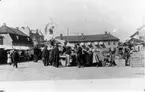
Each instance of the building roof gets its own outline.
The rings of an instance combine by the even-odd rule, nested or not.
[[[129,42],[133,41],[131,42],[138,43],[145,43],[145,41],[139,39],[133,38],[132,37],[129,41]]]
[[[82,35],[76,36],[70,36],[66,37],[68,36],[63,36],[62,39],[64,40],[68,40],[70,42],[88,42],[101,41],[118,41],[120,40],[116,37],[110,34],[97,34],[95,35],[86,35],[80,36]],[[61,37],[59,36],[57,36],[56,39],[61,39]]]
[[[27,36],[27,35],[19,30],[19,29],[6,26],[1,26],[0,29],[0,34],[15,34],[23,36]]]
[[[0,34],[9,34],[11,38],[13,41],[13,43],[18,43],[29,44],[33,44],[32,39],[24,33],[19,30],[20,29],[9,27],[5,25],[5,26],[0,27]]]
[[[140,33],[138,32],[140,31],[136,31],[133,35],[130,36],[131,38]]]

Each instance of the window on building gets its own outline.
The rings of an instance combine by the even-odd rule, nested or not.
[[[111,45],[111,43],[112,42],[108,41],[108,45]]]
[[[19,36],[17,35],[16,37],[18,41],[19,37]]]
[[[30,41],[30,39],[31,38],[27,37],[28,41]]]

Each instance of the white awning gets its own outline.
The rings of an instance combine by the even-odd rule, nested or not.
[[[95,45],[99,44],[97,43],[99,42],[94,42]]]

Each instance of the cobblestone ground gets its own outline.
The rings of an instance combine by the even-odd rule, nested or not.
[[[80,79],[95,79],[112,78],[139,78],[139,77],[143,78],[145,75],[145,68],[143,67],[133,67],[127,66],[129,67],[124,66],[124,60],[116,60],[117,64],[117,66],[115,67],[87,67],[83,68],[71,67],[65,67],[57,68],[50,66],[44,67],[42,63],[42,61],[37,62],[39,63],[29,62],[19,63],[18,66],[19,66],[18,69],[14,68],[12,67],[14,66],[6,65],[1,65],[0,68],[0,81],[21,81],[42,80],[60,80],[60,79],[64,80]],[[141,56],[138,54],[137,52],[138,56]],[[143,61],[145,61],[144,59]]]

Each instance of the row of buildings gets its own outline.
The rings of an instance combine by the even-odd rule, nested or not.
[[[34,30],[31,30],[31,29],[27,27],[23,27],[19,28],[20,27],[14,28],[8,26],[4,23],[0,28],[0,48],[9,49],[29,49],[38,44],[40,44],[44,42],[44,37],[42,33],[38,29]]]
[[[68,41],[70,43],[74,43],[72,44],[79,43],[88,44],[92,44],[94,46],[98,48],[114,48],[118,47],[119,43],[120,43],[119,38],[116,37],[109,33],[105,32],[104,34],[99,34],[89,35],[85,35],[82,33],[81,35],[75,36],[77,35],[71,36],[63,36],[61,33],[61,35],[56,37],[56,39],[59,39]],[[138,28],[136,32],[132,35],[131,35],[129,40],[128,43],[133,44],[134,49],[138,51],[140,51],[143,47],[144,45],[145,47],[145,25],[143,25],[139,28]]]
[[[18,49],[28,49],[34,47],[35,45],[39,45],[44,44],[45,40],[44,41],[44,36],[41,31],[37,29],[35,30],[31,29],[28,27],[19,27],[13,28],[8,26],[4,23],[0,28],[0,48],[4,48],[9,49],[13,48]],[[97,47],[98,48],[114,48],[118,47],[119,42],[119,38],[116,37],[109,33],[105,32],[104,34],[98,34],[88,35],[84,35],[83,33],[80,35],[66,36],[62,36],[64,35],[60,34],[61,35],[54,38],[57,39],[67,41],[74,44],[76,43],[91,44]],[[145,25],[144,25],[137,29],[137,32],[136,32],[132,35],[130,40],[128,41],[135,44],[138,46],[143,45],[145,42]]]
[[[44,36],[41,32],[41,31],[37,29],[35,30],[33,30],[28,27],[19,27],[13,28],[8,26],[4,23],[0,28],[0,48],[11,49],[15,48],[16,49],[28,49],[34,47],[35,45],[44,44],[45,40],[44,42]],[[86,35],[82,34],[78,36],[63,36],[62,34],[59,36],[55,37],[55,39],[58,39],[68,41],[70,43],[79,43],[90,44],[94,45],[98,48],[109,48],[114,47],[114,48],[118,46],[119,40],[118,38],[114,36],[109,33],[105,32],[104,34],[102,34]]]

